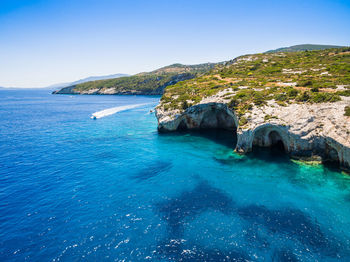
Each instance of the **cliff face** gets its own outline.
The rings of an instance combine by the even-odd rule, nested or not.
[[[161,105],[155,110],[159,125],[159,131],[163,132],[190,129],[223,128],[237,132],[237,143],[235,151],[241,153],[246,153],[251,151],[254,146],[268,147],[280,142],[288,154],[295,158],[299,158],[309,160],[317,160],[337,162],[343,167],[350,168],[350,117],[344,116],[343,111],[344,107],[350,103],[350,98],[334,103],[310,104],[294,104],[287,106],[280,106],[272,100],[268,105],[261,107],[254,107],[248,117],[244,125],[240,125],[235,111],[229,109],[222,99],[214,97],[187,109],[181,113],[177,110],[169,111],[164,111]]]
[[[350,118],[344,115],[344,107],[350,103],[350,99],[347,97],[341,101],[333,103],[311,104],[293,104],[286,106],[280,106],[272,101],[267,105],[259,108],[253,108],[252,112],[248,118],[247,124],[239,129],[238,134],[237,152],[246,152],[251,150],[253,145],[263,146],[269,146],[277,140],[282,141],[285,149],[291,156],[312,159],[319,157],[324,161],[334,161],[345,167],[350,167]],[[274,116],[269,119],[266,116]]]
[[[236,116],[225,104],[221,103],[214,103],[199,104],[188,108],[183,114],[176,114],[179,112],[164,112],[161,108],[157,108],[156,113],[158,120],[159,125],[158,128],[161,131],[171,131],[193,129],[221,128],[236,131],[238,125],[238,121]]]

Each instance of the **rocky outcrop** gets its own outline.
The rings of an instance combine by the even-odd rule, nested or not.
[[[229,109],[226,104],[220,103],[207,103],[205,104],[200,104],[190,107],[181,114],[177,114],[176,112],[166,112],[160,108],[157,107],[156,114],[158,121],[158,130],[162,132],[171,131],[193,129],[204,129],[219,128],[236,131],[238,125],[238,121],[236,116],[234,112]]]
[[[350,99],[346,96],[341,101],[333,103],[322,103],[318,104],[298,103],[281,106],[270,100],[266,106],[255,107],[243,116],[247,121],[241,127],[238,123],[238,118],[234,112],[227,107],[224,98],[215,96],[217,97],[207,98],[200,103],[189,108],[182,112],[178,110],[164,110],[161,104],[157,107],[156,112],[159,131],[175,131],[181,129],[225,128],[237,133],[237,143],[235,151],[241,153],[246,153],[251,151],[254,146],[269,147],[273,145],[280,144],[291,157],[310,160],[319,159],[324,162],[330,161],[339,163],[342,167],[350,169],[350,117],[344,116],[344,110],[345,106],[350,104]]]

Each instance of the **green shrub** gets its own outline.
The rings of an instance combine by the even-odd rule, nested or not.
[[[264,121],[268,121],[270,119],[278,119],[276,118],[278,117],[274,116],[268,114],[264,116]]]
[[[248,93],[247,92],[242,90],[242,91],[237,92],[236,97],[237,98],[244,98],[248,96]]]
[[[298,95],[298,90],[297,90],[293,88],[293,89],[288,90],[287,95],[289,96],[287,97],[294,98]]]
[[[346,90],[342,91],[339,91],[335,93],[339,95],[341,96],[344,96],[349,97],[350,95],[350,90]]]
[[[306,87],[310,87],[314,84],[313,83],[311,80],[301,80],[303,81],[299,81],[297,84],[297,86]]]
[[[261,105],[265,104],[266,103],[265,99],[267,98],[265,97],[264,96],[262,92],[255,92],[254,95],[253,100],[254,104],[258,106]]]
[[[304,91],[304,92],[296,97],[296,100],[300,102],[307,102],[310,98],[310,96],[308,92]]]
[[[252,110],[253,109],[253,105],[251,104],[245,104],[243,107],[243,109],[248,110]]]
[[[234,99],[233,97],[229,103],[228,102],[228,107],[231,109],[236,109],[239,104],[239,100],[238,99],[234,97]]]
[[[329,93],[313,93],[310,100],[315,103],[330,102],[335,102],[341,100],[339,96],[340,95]]]
[[[332,96],[330,100],[328,101],[330,102],[334,102],[341,101],[341,100],[340,96],[336,94],[332,94]]]
[[[261,73],[268,75],[266,74],[271,74],[278,73],[282,72],[282,68],[276,65],[272,65],[272,66],[267,67],[261,71],[263,72]]]
[[[261,65],[261,64],[257,62],[258,63],[256,63],[249,69],[252,71],[254,71],[258,69]]]
[[[183,101],[182,104],[182,109],[185,110],[189,107],[190,107],[190,106],[187,101]]]
[[[334,83],[325,81],[319,81],[315,83],[314,82],[313,87],[322,88],[329,88],[336,89],[336,85]]]
[[[283,101],[276,101],[277,104],[281,106],[287,106],[287,104]]]
[[[312,87],[311,90],[311,92],[319,92],[319,88],[317,87]]]
[[[282,93],[278,93],[280,94],[276,94],[274,97],[275,100],[278,101],[286,101],[287,99],[287,95]]]
[[[248,122],[247,118],[243,117],[241,117],[239,121],[239,125],[243,126],[248,123]]]
[[[345,111],[344,116],[350,116],[350,106],[346,106],[344,110]]]

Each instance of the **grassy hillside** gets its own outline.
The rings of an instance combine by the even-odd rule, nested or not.
[[[265,53],[287,52],[291,52],[306,51],[322,50],[334,48],[341,48],[344,46],[326,45],[321,45],[307,44],[304,44],[300,45],[296,45],[288,47],[279,48],[274,50],[270,50]]]
[[[216,65],[212,63],[205,63],[207,64],[189,65],[176,64],[164,67],[151,72],[138,74],[133,76],[123,77],[112,79],[93,81],[78,84],[64,88],[54,93],[61,94],[69,94],[73,93],[80,94],[133,94],[156,95],[162,94],[165,87],[169,85],[174,84],[180,81],[191,79],[200,74],[207,72]]]
[[[165,110],[174,109],[185,110],[188,106],[198,103],[209,96],[218,95],[225,98],[230,107],[242,113],[254,107],[266,104],[268,100],[273,100],[282,105],[289,103],[317,103],[338,101],[342,96],[350,96],[350,48],[341,48],[317,51],[312,51],[277,53],[269,53],[243,56],[218,66],[207,73],[196,78],[178,83],[167,87],[161,101],[161,105]]]

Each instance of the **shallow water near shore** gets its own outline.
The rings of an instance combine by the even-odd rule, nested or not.
[[[203,133],[158,134],[156,117],[148,112],[159,102],[159,97],[113,96],[83,96],[51,95],[45,90],[0,90],[0,261],[170,261],[350,261],[350,176],[322,166],[299,165],[293,162],[285,155],[261,149],[247,156],[241,156],[233,153],[234,137],[229,133],[220,130]],[[149,104],[95,120],[89,119],[92,113],[114,107],[133,104]]]

